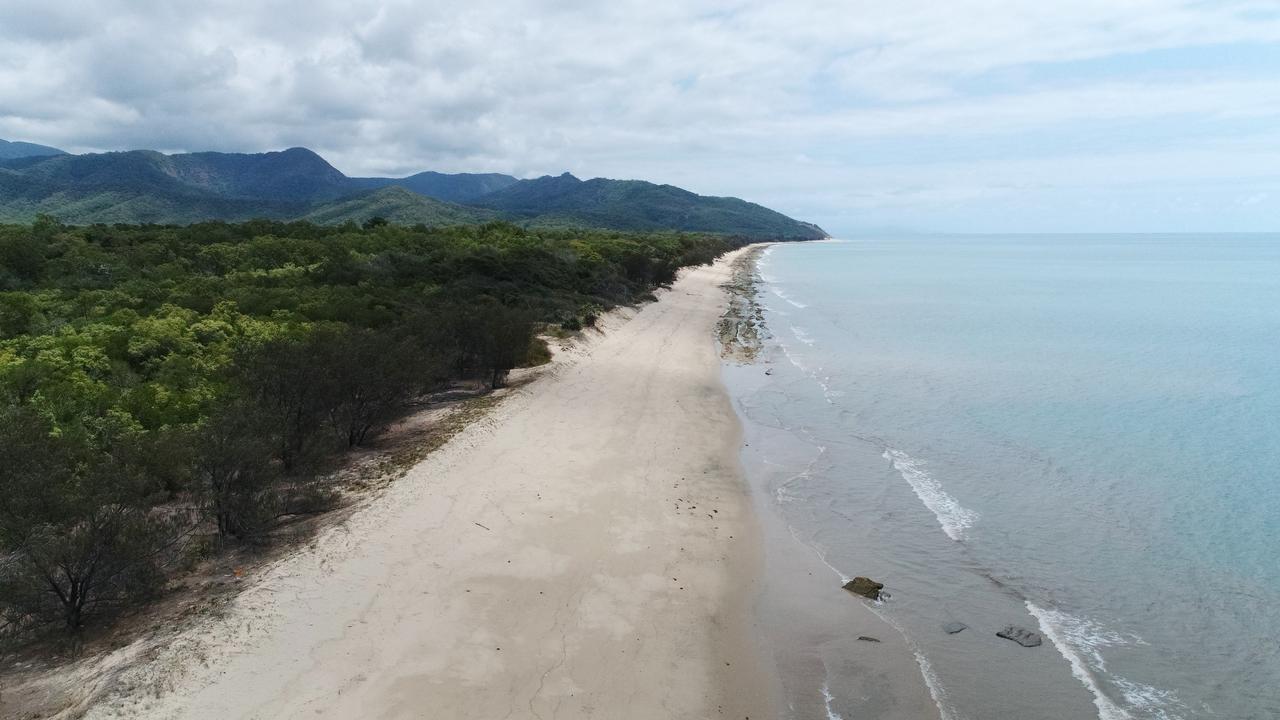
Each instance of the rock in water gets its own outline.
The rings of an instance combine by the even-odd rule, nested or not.
[[[966,629],[968,626],[961,622],[952,621],[944,624],[942,629],[949,634],[956,634]]]
[[[1042,639],[1039,633],[1020,627],[1010,625],[997,633],[997,636],[1016,642],[1025,647],[1035,647],[1042,644]]]
[[[868,578],[859,576],[850,581],[843,586],[843,589],[868,598],[874,600],[880,599],[881,591],[884,587],[883,584],[872,580]]]

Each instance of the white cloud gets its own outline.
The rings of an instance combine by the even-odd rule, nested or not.
[[[1072,2],[799,0],[788,2],[515,0],[505,3],[305,0],[251,3],[87,0],[71,10],[65,4],[0,1],[0,137],[50,143],[71,149],[260,150],[307,144],[350,174],[405,173],[425,169],[626,176],[683,184],[703,193],[736,194],[829,224],[872,210],[902,224],[947,217],[954,207],[1044,197],[1044,178],[1075,188],[1144,182],[1155,199],[1167,177],[1135,167],[1163,168],[1180,182],[1262,178],[1259,158],[1272,159],[1271,137],[1249,124],[1273,124],[1280,114],[1280,62],[1248,73],[1227,64],[1156,71],[1140,62],[1143,53],[1198,48],[1272,47],[1280,42],[1280,16],[1273,2],[1079,1]],[[1263,146],[1232,150],[1232,137]]]

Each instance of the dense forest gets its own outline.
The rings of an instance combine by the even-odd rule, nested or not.
[[[16,636],[36,628],[61,626],[73,632],[156,595],[197,538],[222,547],[270,541],[273,529],[289,518],[323,510],[333,502],[323,474],[348,449],[368,442],[409,404],[462,379],[499,387],[509,370],[546,356],[538,334],[550,327],[578,330],[604,308],[636,301],[674,278],[678,267],[706,262],[741,242],[717,235],[641,234],[586,230],[531,230],[500,223],[433,229],[392,225],[376,218],[361,226],[265,221],[169,226],[67,226],[45,217],[30,225],[0,226],[0,534],[0,635]]]

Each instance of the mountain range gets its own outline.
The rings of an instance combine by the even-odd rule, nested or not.
[[[503,220],[534,227],[577,226],[633,231],[670,230],[722,233],[759,239],[815,239],[827,236],[820,228],[737,198],[702,196],[676,187],[635,180],[579,179],[570,174],[522,180],[508,175],[425,172],[402,178],[348,177],[311,150],[300,148],[256,154],[204,152],[171,155],[147,150],[72,155],[48,146],[0,141],[0,222],[29,222],[42,213],[72,224],[109,223],[188,224],[205,220],[302,219],[328,224],[365,221],[378,216],[399,224],[451,225]]]

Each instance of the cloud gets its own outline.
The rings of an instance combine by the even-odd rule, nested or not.
[[[662,1],[512,0],[504,3],[312,0],[164,2],[156,0],[86,0],[70,10],[65,4],[0,1],[0,137],[43,142],[73,149],[266,150],[306,144],[350,174],[396,174],[428,169],[642,177],[715,194],[737,194],[832,226],[860,213],[885,216],[880,221],[936,227],[967,206],[999,228],[1005,215],[993,203],[1049,202],[1056,188],[1142,184],[1153,201],[1133,217],[1156,223],[1165,180],[1143,167],[1165,168],[1180,182],[1218,183],[1242,176],[1270,183],[1257,166],[1275,155],[1269,132],[1280,114],[1280,16],[1271,2],[1146,0],[1025,3],[1018,0],[924,0]],[[1252,69],[1188,60],[1172,71],[1161,60],[1198,47],[1200,59],[1260,47],[1263,66]],[[1046,226],[1074,219],[1051,208],[1038,216]],[[1251,205],[1262,219],[1267,202]]]

